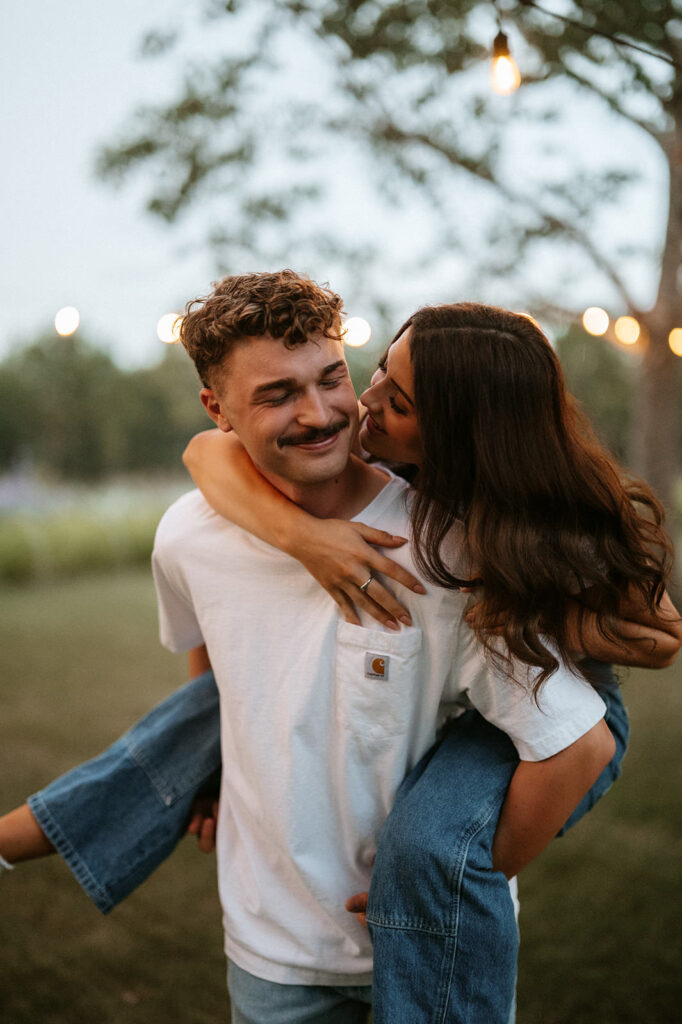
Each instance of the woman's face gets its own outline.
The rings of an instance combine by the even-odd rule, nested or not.
[[[414,382],[409,348],[410,332],[410,327],[390,346],[386,359],[373,374],[370,386],[360,397],[360,401],[369,411],[361,427],[359,439],[364,449],[374,455],[392,461],[420,465],[423,460],[420,435],[414,403]]]

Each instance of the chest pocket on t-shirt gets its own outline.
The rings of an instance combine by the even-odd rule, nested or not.
[[[391,633],[340,622],[337,629],[336,670],[336,708],[338,721],[352,733],[374,741],[388,740],[407,731],[415,703],[418,699],[419,677],[419,654],[422,644],[422,631],[415,628],[404,629],[399,633]]]

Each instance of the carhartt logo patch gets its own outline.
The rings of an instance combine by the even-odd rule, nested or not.
[[[385,655],[370,652],[366,652],[365,657],[365,677],[386,680],[389,678],[389,668],[390,658]]]

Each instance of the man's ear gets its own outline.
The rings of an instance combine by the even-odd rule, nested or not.
[[[232,430],[232,425],[224,415],[219,401],[212,388],[203,387],[200,392],[200,398],[209,416],[214,422],[219,429],[227,433]]]

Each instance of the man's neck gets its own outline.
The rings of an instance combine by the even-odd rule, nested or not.
[[[264,473],[267,479],[290,500],[318,518],[328,518],[351,519],[360,513],[380,492],[387,483],[387,475],[376,466],[368,465],[355,456],[351,456],[345,469],[339,476],[327,481],[311,484],[300,484]]]

